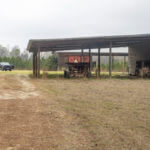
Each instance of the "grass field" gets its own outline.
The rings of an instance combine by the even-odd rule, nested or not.
[[[16,71],[12,72],[0,72],[0,80],[1,84],[0,89],[0,128],[2,129],[0,132],[0,149],[12,148],[25,149],[30,149],[73,150],[150,150],[150,79],[137,79],[133,80],[129,79],[124,80],[120,79],[83,79],[85,78],[64,80],[63,78],[45,79],[31,79],[26,76],[32,73],[29,71]],[[48,72],[51,74],[57,74],[57,72]]]
[[[53,97],[58,101],[60,106],[64,108],[67,113],[72,114],[73,118],[79,120],[79,125],[84,128],[89,132],[91,139],[92,146],[94,150],[146,150],[150,149],[150,81],[144,80],[115,80],[70,80],[69,81],[59,80],[60,81],[54,80],[45,82],[41,80],[37,83],[41,90]],[[87,144],[87,149],[89,148]]]
[[[25,75],[30,75],[31,78],[32,76],[32,71],[30,70],[15,70],[11,71],[0,71],[0,74],[2,74],[6,75],[4,74],[9,75],[9,74],[12,75],[18,74]],[[64,72],[62,71],[47,71],[48,74],[48,78],[59,78],[60,76],[60,78],[64,76]],[[112,72],[112,77],[119,76],[123,76],[127,77],[128,73],[126,71],[125,73],[121,72]],[[101,76],[104,77],[108,77],[109,75],[109,73],[107,72],[101,72]],[[40,72],[42,78],[43,71]],[[93,77],[95,74],[93,71],[92,73]]]

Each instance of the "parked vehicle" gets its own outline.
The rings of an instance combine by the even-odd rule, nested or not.
[[[14,70],[14,65],[11,65],[7,62],[1,62],[0,65],[0,69],[3,71],[8,71],[6,70],[12,71],[13,68]]]

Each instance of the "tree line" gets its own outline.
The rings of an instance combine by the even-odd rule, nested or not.
[[[15,67],[15,69],[26,70],[31,70],[32,68],[32,58],[33,60],[32,54],[25,50],[22,53],[18,46],[15,46],[10,50],[7,48],[0,45],[0,62],[9,62],[9,63],[14,65]],[[46,70],[57,70],[58,62],[56,57],[55,56],[48,53],[41,53],[40,65],[41,69]],[[127,70],[128,68],[128,62],[125,62],[125,65],[123,62],[115,61],[114,62],[112,68],[113,71],[120,71]],[[101,70],[104,71],[108,71],[109,67],[109,64],[101,64]]]
[[[26,70],[31,70],[32,68],[32,58],[33,60],[32,54],[31,54],[26,50],[25,49],[22,53],[19,47],[18,46],[14,46],[9,52],[9,49],[0,45],[0,62],[9,62],[9,63],[14,65],[15,67],[15,69],[25,70],[28,69]],[[44,54],[42,55],[41,56],[41,61],[40,59],[41,69],[48,70],[57,70],[57,59],[54,55],[50,55],[50,53],[48,56]]]
[[[125,62],[121,62],[117,60],[116,59],[112,65],[112,71],[117,72],[128,72],[128,62],[123,63]],[[109,71],[109,64],[101,64],[101,71]]]

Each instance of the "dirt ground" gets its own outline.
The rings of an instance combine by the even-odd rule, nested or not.
[[[97,79],[93,79],[89,80],[85,79],[76,79],[72,80],[55,79],[37,80],[31,79],[26,75],[5,75],[1,74],[0,79],[0,150],[149,150],[150,148],[150,80],[140,80],[142,79],[135,80],[105,79],[101,80]]]
[[[49,97],[49,95],[44,95],[32,82],[27,76],[13,75],[1,75],[0,78],[1,85],[0,86],[0,149],[3,150],[34,150],[32,149],[39,150],[69,150],[86,149],[90,142],[88,136],[89,138],[89,133],[84,129],[78,126],[78,121],[74,120],[71,115],[66,113],[59,105],[55,100],[55,97]]]

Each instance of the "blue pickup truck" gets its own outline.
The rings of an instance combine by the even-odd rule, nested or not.
[[[0,69],[3,71],[8,71],[6,70],[12,71],[13,68],[14,70],[14,65],[11,65],[7,62],[0,62]]]

